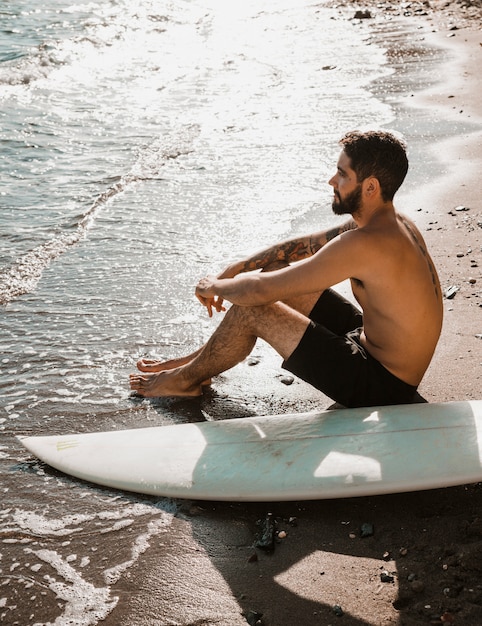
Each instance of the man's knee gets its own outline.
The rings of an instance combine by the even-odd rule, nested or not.
[[[263,339],[269,343],[282,354],[286,352],[284,348],[286,343],[292,350],[297,345],[306,328],[309,323],[309,319],[301,313],[282,302],[276,302],[264,305],[244,307],[233,305],[230,310],[233,316],[231,321],[235,331],[239,330]],[[282,353],[278,348],[278,344],[283,347]]]
[[[271,303],[269,304],[249,306],[232,305],[228,311],[227,314],[238,322],[252,324],[259,320],[265,320],[269,318],[275,318],[280,309],[281,303]]]

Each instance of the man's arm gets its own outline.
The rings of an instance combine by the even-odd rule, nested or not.
[[[344,280],[359,275],[362,279],[364,272],[366,246],[364,236],[348,232],[343,236],[333,238],[329,244],[321,245],[318,252],[300,262],[272,272],[250,273],[229,278],[218,278],[214,276],[207,276],[200,281],[196,289],[196,296],[212,315],[212,307],[216,305],[216,300],[223,301],[223,299],[242,306],[257,306],[309,293],[320,292]]]
[[[271,268],[278,269],[305,259],[315,254],[328,243],[343,233],[357,228],[355,221],[351,219],[344,223],[318,232],[310,235],[298,237],[284,241],[262,250],[247,258],[230,264],[216,277],[209,277],[210,281],[235,278],[238,274]],[[197,297],[208,310],[208,314],[211,318],[213,308],[218,312],[226,310],[223,306],[224,296],[218,295],[210,297],[202,296],[197,292]]]
[[[356,224],[352,219],[342,224],[310,235],[298,237],[284,241],[268,248],[262,250],[243,260],[232,263],[218,275],[218,279],[227,278],[231,278],[241,273],[267,268],[271,265],[277,265],[282,264],[287,265],[302,260],[311,256],[333,239],[344,232],[357,228]]]

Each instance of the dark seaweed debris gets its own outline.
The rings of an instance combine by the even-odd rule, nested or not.
[[[273,552],[275,545],[275,533],[276,523],[272,513],[268,513],[264,519],[259,519],[256,523],[260,530],[258,537],[255,542],[254,546],[267,552]]]

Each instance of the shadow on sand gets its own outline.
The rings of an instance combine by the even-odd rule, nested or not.
[[[475,485],[398,494],[300,502],[265,502],[247,503],[179,501],[179,512],[162,547],[149,550],[135,581],[137,586],[127,605],[123,601],[105,622],[106,626],[131,626],[134,618],[139,626],[173,624],[187,626],[215,624],[235,626],[249,623],[269,626],[322,625],[377,626],[388,625],[419,626],[423,624],[482,624],[482,580],[481,576],[482,530],[482,489]],[[260,531],[257,521],[265,519],[268,512],[275,519],[277,531],[285,531],[286,537],[277,540],[271,552],[255,547]],[[473,457],[473,463],[481,469],[475,426],[464,445],[465,454]],[[204,473],[214,463],[206,456],[199,465]],[[320,465],[319,455],[310,465]]]

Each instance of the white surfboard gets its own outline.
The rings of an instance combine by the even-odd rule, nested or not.
[[[152,495],[194,499],[244,501],[272,501],[335,498],[413,491],[482,481],[482,400],[442,403],[402,405],[368,408],[329,410],[323,412],[257,417],[65,436],[19,437],[23,445],[44,462],[70,475],[105,486]]]

